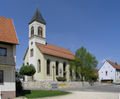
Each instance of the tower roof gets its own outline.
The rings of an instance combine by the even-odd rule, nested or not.
[[[35,14],[34,12],[34,15],[30,21],[29,24],[33,22],[34,21],[41,22],[39,23],[45,24],[46,24],[46,23],[41,14],[39,10],[38,9],[37,7]]]

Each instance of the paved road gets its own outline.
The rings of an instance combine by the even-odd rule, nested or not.
[[[65,89],[67,91],[78,91],[91,92],[107,92],[116,93],[120,93],[120,85],[115,85],[109,84],[111,85],[105,85],[93,86],[81,88],[77,88]]]
[[[62,89],[65,91],[70,91],[74,94],[63,96],[58,97],[44,98],[47,99],[120,99],[120,85],[114,85],[110,84],[112,85],[105,85],[93,86],[81,88],[76,88]]]
[[[40,99],[119,99],[119,97],[117,93],[112,94],[114,93],[110,93],[96,92],[85,92],[77,91],[73,91],[72,94],[63,96],[52,97],[42,98]]]

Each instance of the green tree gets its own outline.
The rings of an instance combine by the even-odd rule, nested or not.
[[[87,52],[86,48],[84,48],[83,46],[77,50],[75,54],[75,60],[71,62],[70,67],[72,69],[74,69],[75,73],[79,76],[80,75],[81,76],[81,80],[83,80],[84,77],[87,81],[88,80],[92,78],[94,74],[94,70],[96,67],[98,63],[95,56],[94,56],[89,52]]]
[[[31,66],[27,65],[25,66],[23,65],[20,69],[20,74],[22,75],[33,76],[34,75],[36,71],[34,67],[34,66],[29,65]]]

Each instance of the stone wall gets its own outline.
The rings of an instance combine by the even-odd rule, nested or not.
[[[68,88],[77,88],[90,86],[91,85],[87,82],[59,82],[45,81],[38,81],[36,82],[23,82],[23,85],[24,89],[55,89],[52,87],[57,87],[57,89]],[[95,86],[97,84],[98,86],[99,83],[95,83]]]

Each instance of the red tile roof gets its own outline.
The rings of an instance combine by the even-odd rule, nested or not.
[[[105,60],[115,68],[118,69],[120,69],[120,65],[118,65],[118,64],[111,61],[109,60]]]
[[[55,46],[56,45],[48,44],[48,43],[44,45],[39,43],[36,43],[37,46],[42,52],[44,54],[50,55],[63,58],[71,60],[74,60],[75,58],[74,54],[69,50],[67,50],[67,49]]]
[[[0,42],[3,42],[13,44],[18,44],[18,41],[16,33],[13,22],[13,20],[8,18],[2,17],[0,17]]]

